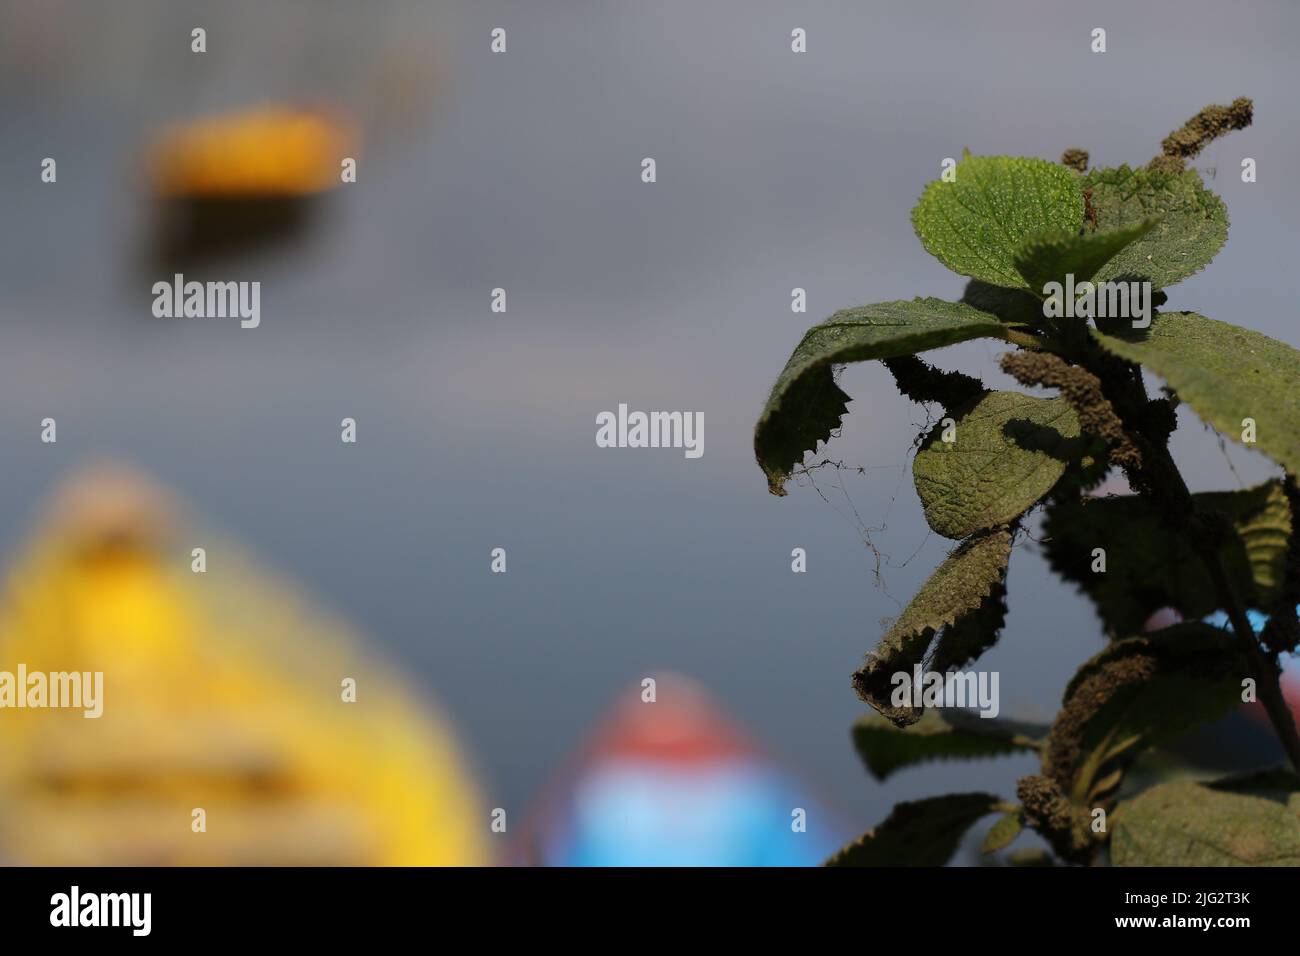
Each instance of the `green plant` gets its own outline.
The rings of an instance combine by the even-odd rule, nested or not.
[[[1014,806],[988,794],[957,793],[899,805],[886,821],[832,858],[834,864],[943,864],[975,821],[994,811],[1004,814],[986,835],[985,851],[999,851],[1029,826],[1066,862],[1133,864],[1300,863],[1300,783],[1290,770],[1207,784],[1184,779],[1141,788],[1132,764],[1153,747],[1231,711],[1256,692],[1293,766],[1300,769],[1300,740],[1281,691],[1278,655],[1300,644],[1300,534],[1293,533],[1300,454],[1300,352],[1263,335],[1190,312],[1164,312],[1165,289],[1206,266],[1227,239],[1226,207],[1184,163],[1211,140],[1252,120],[1250,100],[1206,108],[1164,141],[1162,154],[1143,168],[1088,169],[1087,153],[1070,149],[1058,163],[1022,158],[964,156],[953,172],[927,186],[911,217],[924,248],[970,281],[960,303],[928,298],[875,304],[839,312],[807,332],[776,381],[755,430],[755,453],[775,495],[841,423],[850,397],[836,384],[837,369],[845,363],[879,359],[907,398],[943,406],[943,421],[921,439],[913,464],[915,485],[931,529],[959,543],[885,634],[852,680],[860,697],[875,709],[854,727],[855,745],[877,778],[922,761],[1037,751],[1043,771],[1020,781]],[[1077,672],[1050,727],[1030,727],[955,710],[926,709],[894,694],[899,674],[960,671],[994,643],[1005,619],[1007,561],[1026,514],[1041,503],[1051,566],[1093,600],[1110,642]],[[1168,449],[1180,401],[1225,436],[1251,444],[1282,466],[1280,478],[1242,491],[1191,494]],[[977,378],[925,364],[916,354],[978,337],[1009,344],[1000,367],[1021,384],[1055,390],[1053,398],[988,389]],[[1089,495],[1111,469],[1122,470],[1134,494],[1104,498]],[[1186,621],[1149,633],[1143,627],[1153,610],[1178,609]],[[1143,368],[1165,380],[1162,393],[1148,395]],[[1227,629],[1201,621],[1216,611],[1227,614]],[[1270,615],[1258,634],[1247,613]]]

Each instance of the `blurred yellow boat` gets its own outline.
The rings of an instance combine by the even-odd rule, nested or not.
[[[236,547],[207,535],[181,534],[166,494],[130,472],[101,469],[83,476],[57,497],[47,518],[8,575],[0,602],[0,670],[104,672],[103,715],[87,720],[80,709],[0,709],[0,863],[47,865],[179,865],[202,864],[474,865],[487,862],[484,838],[488,817],[445,725],[415,701],[339,622],[297,601],[288,585],[256,569]],[[207,571],[191,569],[191,547],[206,548]],[[356,680],[356,702],[343,701],[344,679]]]
[[[340,184],[343,159],[357,157],[357,131],[351,122],[329,112],[272,104],[176,124],[161,130],[149,148],[149,165],[154,191],[162,197],[193,199],[278,198],[302,197],[326,191]]]

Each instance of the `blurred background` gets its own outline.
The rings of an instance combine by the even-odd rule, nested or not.
[[[848,676],[951,544],[926,530],[908,467],[925,412],[901,399],[878,367],[850,367],[841,382],[855,401],[831,456],[865,471],[833,473],[774,499],[751,455],[752,426],[770,385],[805,328],[840,307],[925,294],[957,299],[964,283],[921,250],[907,216],[925,183],[962,150],[1057,158],[1068,145],[1089,149],[1095,166],[1147,162],[1163,136],[1207,103],[1254,97],[1255,126],[1212,145],[1195,163],[1231,210],[1230,240],[1209,270],[1171,289],[1168,309],[1193,309],[1300,346],[1289,274],[1300,224],[1300,186],[1287,165],[1300,151],[1296,50],[1300,11],[1293,3],[988,3],[417,3],[2,0],[0,7],[0,419],[5,455],[0,552],[17,568],[59,483],[101,459],[123,460],[177,497],[182,514],[231,538],[285,577],[251,586],[288,589],[355,630],[360,660],[401,673],[412,699],[435,700],[478,792],[466,802],[486,837],[490,808],[506,808],[512,821],[536,815],[605,716],[654,672],[684,674],[795,789],[788,805],[813,807],[808,832],[827,844],[877,823],[897,800],[961,789],[1010,793],[1036,758],[922,766],[878,785],[853,754],[848,728],[862,710]],[[321,110],[354,124],[358,181],[294,201],[291,230],[183,264],[186,278],[261,281],[261,327],[243,331],[233,319],[154,319],[152,284],[173,275],[149,160],[166,131],[271,103]],[[1000,671],[1003,716],[1047,721],[1076,666],[1103,645],[1090,605],[1049,575],[1030,535],[1012,557],[1007,631],[980,666]],[[618,406],[703,411],[705,455],[596,448],[595,414]],[[1185,410],[1174,450],[1194,490],[1242,487],[1273,473],[1264,458],[1220,442]],[[968,342],[935,357],[1005,386],[993,344]],[[157,554],[188,576],[193,534],[180,534]],[[313,654],[312,630],[261,636]],[[488,573],[492,548],[507,549],[508,574]],[[791,314],[791,288],[807,289],[808,314]],[[357,420],[357,445],[339,442],[341,418]],[[791,548],[807,549],[808,573],[790,573]],[[1107,29],[1108,53],[1089,52],[1092,28]],[[1258,183],[1239,181],[1244,156],[1258,160]],[[58,443],[40,443],[43,418],[58,420]],[[658,183],[639,181],[644,156],[657,159]],[[790,53],[792,28],[807,30],[808,53]],[[42,158],[57,158],[57,184],[40,181]],[[492,288],[507,289],[508,312],[489,311]],[[490,53],[490,30],[506,29],[507,53]],[[191,53],[192,28],[206,29],[207,53]]]

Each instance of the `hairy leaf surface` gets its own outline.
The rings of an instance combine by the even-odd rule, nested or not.
[[[1149,279],[1156,290],[1173,284],[1197,272],[1210,262],[1227,239],[1228,219],[1225,204],[1204,186],[1197,172],[1161,172],[1144,168],[1132,169],[1125,165],[1118,168],[1093,170],[1082,179],[1083,188],[1091,190],[1090,201],[1101,230],[1124,229],[1154,218],[1159,220],[1148,233],[1119,252],[1096,272],[1096,282],[1126,278]]]
[[[1072,276],[1075,286],[1089,280],[1120,251],[1153,229],[1158,221],[1146,219],[1128,226],[1080,234],[1076,230],[1054,230],[1028,237],[1018,245],[1013,264],[1029,288],[1037,295],[1045,295],[1044,288],[1050,281],[1064,284],[1067,273]]]
[[[908,704],[896,707],[891,702],[891,676],[899,672],[911,673],[915,665],[922,662],[935,633],[979,612],[988,600],[995,596],[1005,577],[1010,554],[1012,537],[1009,530],[1002,528],[968,539],[956,548],[921,588],[890,629],[884,634],[875,650],[868,655],[866,663],[854,676],[854,684],[860,697],[892,722],[901,725],[916,722],[922,712]]]
[[[1129,361],[1142,364],[1165,379],[1170,387],[1207,422],[1232,440],[1241,442],[1244,418],[1255,420],[1257,447],[1292,472],[1300,472],[1300,350],[1254,331],[1188,312],[1157,314],[1149,329],[1110,335],[1094,331],[1097,340],[1109,351]]]
[[[926,188],[912,213],[913,226],[924,247],[955,272],[1002,287],[1029,288],[1013,263],[1017,249],[1024,238],[1050,230],[1079,230],[1083,220],[1083,198],[1077,175],[1058,164],[1032,158],[967,156],[956,166],[954,182],[932,181]]]
[[[1036,398],[1012,391],[992,392],[950,414],[956,424],[955,441],[943,442],[944,427],[941,421],[925,439],[913,462],[914,482],[931,529],[946,537],[959,539],[981,530],[1010,522],[1022,515],[1053,488],[1078,450],[1080,428],[1076,414],[1064,400]]]
[[[1260,780],[1258,785],[1234,783],[1208,785],[1182,781],[1158,785],[1119,805],[1114,814],[1110,858],[1116,866],[1300,866],[1300,783],[1294,776],[1277,774],[1277,781]]]

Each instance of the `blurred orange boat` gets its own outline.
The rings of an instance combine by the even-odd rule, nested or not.
[[[162,197],[187,199],[299,197],[323,192],[340,184],[343,160],[357,157],[358,134],[353,123],[334,112],[271,104],[173,125],[157,135],[149,150],[149,167],[154,190]]]

